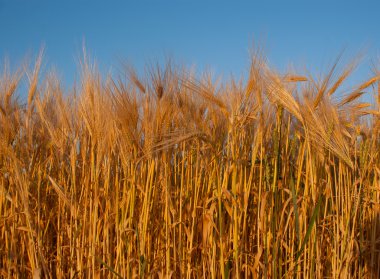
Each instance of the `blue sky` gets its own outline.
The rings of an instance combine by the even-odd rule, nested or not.
[[[162,60],[167,56],[173,57],[176,61],[190,66],[194,65],[198,70],[210,69],[217,75],[229,76],[231,74],[238,76],[245,73],[249,65],[249,52],[254,44],[260,44],[264,49],[270,65],[282,71],[291,65],[300,70],[307,68],[316,73],[325,71],[343,49],[346,62],[354,55],[364,51],[365,57],[354,78],[359,80],[368,78],[371,61],[379,61],[380,47],[380,1],[203,1],[71,1],[36,1],[0,0],[0,59],[8,57],[14,65],[20,64],[27,55],[36,55],[41,47],[45,46],[45,68],[55,67],[65,83],[70,84],[74,79],[84,40],[89,54],[97,60],[100,68],[105,71],[119,67],[121,59],[125,59],[141,70],[146,62]]]

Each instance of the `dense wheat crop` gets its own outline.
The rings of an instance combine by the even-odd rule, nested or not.
[[[5,66],[0,81],[0,278],[307,278],[376,278],[380,273],[380,89],[378,72],[355,87],[345,91],[341,87],[356,67],[349,65],[338,71],[335,66],[321,78],[295,73],[279,74],[269,68],[259,54],[253,55],[250,69],[243,81],[229,80],[217,83],[208,75],[198,76],[172,64],[148,68],[143,77],[127,66],[120,76],[101,77],[90,63],[82,63],[81,81],[69,92],[62,92],[60,81],[51,74],[40,74],[41,56],[32,67],[12,73]],[[373,103],[367,104],[360,101],[364,92],[375,96]],[[21,81],[29,81],[26,93],[22,92]],[[24,102],[16,95],[27,96]]]

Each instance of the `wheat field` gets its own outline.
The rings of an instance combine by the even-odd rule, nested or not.
[[[5,63],[0,80],[0,278],[342,278],[380,278],[380,73],[375,71],[368,79],[349,89],[342,86],[352,75],[357,63],[348,64],[339,71],[336,63],[321,77],[291,72],[280,74],[268,66],[259,50],[252,55],[250,68],[243,79],[216,80],[209,74],[197,75],[188,69],[170,64],[149,66],[143,75],[126,65],[119,75],[101,76],[94,65],[85,58],[81,66],[81,79],[71,90],[64,91],[60,79],[50,72],[41,73],[42,55],[30,66],[11,72]],[[364,103],[363,94],[374,97],[374,102]],[[22,81],[27,81],[26,92],[22,91]]]

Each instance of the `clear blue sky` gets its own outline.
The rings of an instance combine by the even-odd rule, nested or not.
[[[97,60],[102,70],[120,66],[120,58],[126,59],[140,70],[145,62],[160,60],[169,55],[185,65],[194,65],[199,69],[209,68],[217,74],[240,76],[249,67],[249,51],[255,41],[263,45],[270,64],[280,70],[286,69],[292,63],[298,69],[308,68],[317,72],[327,68],[342,50],[346,49],[345,56],[348,61],[350,56],[364,50],[366,57],[358,71],[356,78],[368,77],[370,61],[378,59],[380,51],[380,1],[245,1],[147,1],[37,1],[0,0],[0,59],[7,57],[14,63],[20,63],[26,55],[37,54],[41,46],[45,46],[45,67],[55,66],[65,82],[69,84],[73,81],[84,40],[89,54]]]

